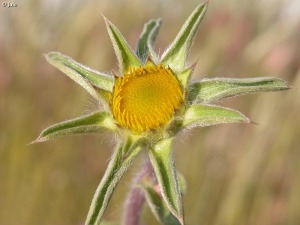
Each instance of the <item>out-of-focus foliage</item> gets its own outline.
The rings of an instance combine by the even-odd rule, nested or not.
[[[157,49],[161,51],[174,37],[182,23],[199,2],[195,0],[189,2],[174,0],[148,2],[135,0],[127,1],[46,1],[30,0],[17,2],[17,8],[7,8],[0,6],[0,224],[11,225],[53,225],[82,224],[94,192],[111,156],[114,142],[109,135],[64,138],[55,141],[27,146],[42,129],[54,123],[93,111],[98,107],[84,91],[47,63],[42,54],[52,51],[59,51],[95,69],[103,71],[117,71],[118,67],[109,38],[105,31],[105,24],[101,16],[101,12],[118,26],[131,44],[135,43],[144,23],[150,19],[163,18],[161,33],[166,35],[157,37]],[[190,63],[198,62],[193,76],[198,79],[211,76],[236,77],[278,76],[288,81],[295,88],[286,92],[255,95],[226,100],[226,105],[242,111],[260,125],[225,125],[208,128],[199,128],[180,135],[185,141],[178,141],[176,148],[176,161],[179,171],[187,178],[187,189],[184,199],[187,224],[206,224],[227,225],[242,224],[271,225],[300,224],[300,163],[299,138],[300,122],[299,117],[300,55],[299,4],[297,0],[269,0],[261,1],[215,0],[210,2],[207,14],[201,25],[190,55]],[[123,179],[105,216],[106,220],[117,220],[121,216],[124,197],[130,186],[130,172]],[[151,225],[157,223],[145,209],[145,218]],[[141,163],[136,162],[131,174],[137,171]]]

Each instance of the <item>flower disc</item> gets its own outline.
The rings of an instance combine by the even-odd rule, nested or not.
[[[112,109],[114,118],[118,121],[120,125],[126,127],[135,132],[141,132],[160,127],[167,124],[171,119],[176,109],[178,109],[183,101],[183,95],[181,87],[176,77],[169,68],[167,69],[161,65],[153,66],[140,67],[136,69],[133,69],[121,77],[116,78],[112,99]]]

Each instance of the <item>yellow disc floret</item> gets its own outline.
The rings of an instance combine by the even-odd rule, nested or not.
[[[116,119],[121,126],[126,127],[135,132],[139,133],[165,125],[170,121],[175,111],[179,108],[183,101],[183,93],[180,84],[170,68],[166,68],[161,65],[153,65],[149,66],[141,67],[134,69],[132,69],[122,77],[116,78],[115,84],[112,97],[112,110],[114,118]]]

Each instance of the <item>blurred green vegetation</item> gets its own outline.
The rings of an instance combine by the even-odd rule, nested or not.
[[[163,24],[156,46],[159,53],[163,52],[187,17],[199,2],[195,0],[186,2],[177,0],[154,1],[122,0],[84,1],[61,1],[30,0],[17,2],[19,7],[11,8],[0,7],[0,225],[78,225],[83,223],[92,197],[107,165],[114,145],[114,140],[110,135],[71,137],[34,145],[28,145],[42,129],[54,123],[99,109],[97,105],[85,91],[61,73],[46,63],[43,54],[52,51],[59,51],[97,70],[117,73],[118,67],[101,13],[117,25],[133,47],[145,22],[152,18],[162,17]],[[299,117],[300,55],[300,6],[298,0],[267,0],[263,1],[231,0],[225,1],[213,0],[201,25],[190,55],[190,63],[198,62],[194,75],[194,80],[209,76],[238,77],[277,76],[288,81],[294,88],[286,92],[261,94],[230,99],[220,103],[242,111],[260,125],[226,125],[192,130],[179,136],[176,147],[176,162],[179,169],[186,178],[188,187],[184,198],[186,222],[190,225],[206,224],[211,225],[300,225],[300,121]],[[130,187],[130,180],[146,156],[141,156],[123,179],[116,192],[105,215],[105,220],[120,221],[125,196]],[[158,224],[146,208],[145,219],[150,224]]]

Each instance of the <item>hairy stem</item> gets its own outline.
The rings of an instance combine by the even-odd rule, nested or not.
[[[132,181],[132,188],[129,194],[125,203],[124,213],[123,218],[123,225],[141,225],[141,214],[143,206],[145,202],[145,197],[143,192],[140,188],[136,187],[135,186],[140,183],[143,179],[154,179],[155,176],[154,171],[149,159],[147,159],[147,160],[144,164],[141,170]]]

